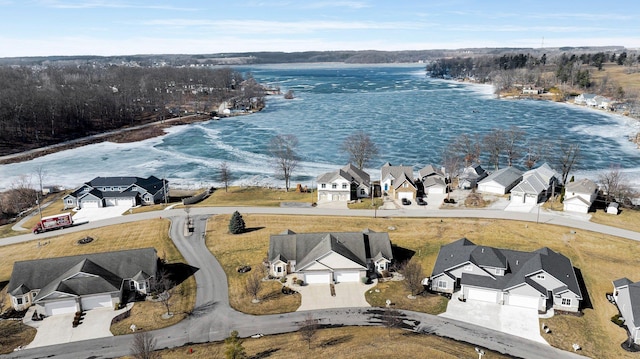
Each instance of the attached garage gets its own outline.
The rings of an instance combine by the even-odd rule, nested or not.
[[[100,295],[84,297],[81,298],[81,306],[83,310],[89,310],[97,308],[113,308],[112,300],[110,295],[106,294],[107,295]]]
[[[308,284],[329,284],[331,281],[331,273],[329,272],[309,272],[305,273],[305,282]]]
[[[97,208],[101,207],[100,205],[100,201],[98,200],[82,200],[81,204],[81,208]]]
[[[45,311],[47,316],[56,315],[62,314],[73,313],[77,312],[78,310],[75,299],[65,300],[50,302],[45,303]]]
[[[397,192],[397,199],[401,200],[403,198],[410,199],[408,200],[413,200],[414,198],[414,193],[412,192]]]
[[[525,296],[523,295],[510,294],[508,296],[508,305],[515,306],[537,309],[539,308],[540,297]]]
[[[498,293],[497,291],[488,290],[476,288],[468,288],[467,297],[468,300],[473,300],[497,303],[497,299]]]
[[[337,271],[333,274],[335,275],[335,280],[337,283],[350,282],[359,282],[360,280],[360,272],[358,271]]]

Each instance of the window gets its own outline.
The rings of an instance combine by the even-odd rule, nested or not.
[[[322,183],[321,186],[322,189],[325,189],[326,188],[326,184],[324,183]]]
[[[408,188],[408,183],[403,183],[403,188]]]
[[[144,290],[145,288],[145,282],[141,282],[139,288],[140,290]]]
[[[332,189],[336,189],[337,188],[337,184],[333,183],[332,185]]]
[[[17,299],[16,297],[16,301],[18,305],[24,304],[23,303],[23,299],[22,297],[18,297]]]
[[[345,183],[342,184],[342,189],[347,189],[347,184]]]
[[[569,298],[562,298],[561,304],[564,306],[571,306],[571,299]]]
[[[135,290],[135,283],[134,281],[131,281],[129,282],[130,290]]]
[[[536,274],[536,279],[544,280],[545,279],[545,275],[543,274],[538,274],[537,276]]]
[[[502,269],[498,268],[495,268],[494,273],[498,275],[502,274]]]
[[[360,189],[360,195],[366,195],[366,193],[365,189]]]
[[[437,284],[438,288],[446,289],[447,287],[447,282],[443,280],[439,280]]]
[[[277,268],[276,266],[276,271],[277,273],[281,273],[282,271],[282,267],[278,266]]]
[[[465,265],[464,268],[465,271],[471,271],[473,270],[473,266],[469,264],[470,265]]]

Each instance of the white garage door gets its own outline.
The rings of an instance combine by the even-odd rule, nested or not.
[[[508,304],[514,306],[538,309],[539,305],[539,297],[535,297],[519,295],[509,294],[508,299]]]
[[[488,302],[497,303],[497,292],[495,291],[486,290],[475,288],[469,288],[467,296],[469,300],[475,300]]]
[[[338,194],[333,194],[332,197],[332,201],[339,201],[340,199],[340,198]]]
[[[106,200],[105,198],[106,204],[106,206],[116,206],[117,204],[117,199],[115,198],[107,198]]]
[[[99,208],[99,205],[97,200],[83,200],[81,204],[82,207],[85,208]]]
[[[413,200],[413,193],[411,192],[399,192],[397,193],[397,197],[400,201],[402,198],[406,198],[410,200]]]
[[[99,296],[82,297],[81,300],[82,310],[90,310],[96,308],[102,308],[104,307],[109,308],[113,307],[110,295],[97,295]]]
[[[340,272],[335,272],[335,278],[336,282],[340,283],[343,282],[359,282],[360,278],[360,273],[357,271],[338,271]]]
[[[327,272],[320,272],[316,273],[305,273],[305,282],[309,284],[328,284],[330,283],[331,273]]]
[[[61,301],[51,302],[45,304],[45,311],[47,316],[54,315],[70,313],[74,313],[77,311],[76,304],[75,300],[65,300]]]

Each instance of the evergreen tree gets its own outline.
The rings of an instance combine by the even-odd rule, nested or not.
[[[237,211],[235,211],[232,216],[229,223],[229,232],[232,234],[239,234],[244,232],[245,230],[245,223],[241,214]]]
[[[225,357],[228,359],[242,359],[247,357],[245,351],[244,347],[242,346],[242,342],[238,336],[238,332],[234,330],[230,334],[230,335],[225,341],[226,348],[225,349]]]

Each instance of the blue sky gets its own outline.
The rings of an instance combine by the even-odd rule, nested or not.
[[[0,0],[0,57],[56,55],[112,55],[178,53],[209,53],[263,51],[352,50],[381,50],[453,49],[467,47],[539,47],[621,45],[630,48],[640,48],[640,0],[597,1],[591,0],[566,1],[552,0],[525,1],[459,0],[330,0],[326,1],[304,0],[246,0],[224,1],[186,0],[182,1],[156,0]]]

